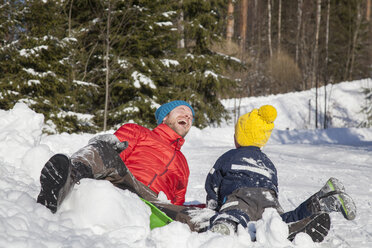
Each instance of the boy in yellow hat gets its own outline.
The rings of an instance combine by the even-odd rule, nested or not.
[[[277,110],[272,105],[265,105],[241,116],[236,124],[234,137],[236,149],[229,150],[219,158],[207,176],[205,187],[207,194],[207,207],[218,212],[210,220],[210,230],[227,235],[235,233],[239,224],[246,228],[249,221],[256,221],[261,218],[265,208],[275,208],[289,227],[289,237],[291,241],[298,232],[304,232],[309,234],[313,241],[321,242],[327,234],[330,227],[329,213],[333,211],[341,212],[347,220],[355,219],[356,209],[353,201],[345,192],[344,187],[336,178],[330,178],[322,189],[307,200],[294,210],[289,212],[284,212],[278,201],[278,181],[276,168],[272,162],[261,149],[267,142],[274,127],[274,122],[277,116]]]

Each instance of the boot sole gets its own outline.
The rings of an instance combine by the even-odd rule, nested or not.
[[[70,178],[71,171],[70,160],[66,155],[61,154],[57,154],[52,156],[42,169],[40,178],[41,190],[36,201],[50,209],[52,213],[56,212],[62,200],[64,199],[60,196],[64,194],[64,186],[67,185]]]
[[[331,177],[327,182],[328,185],[331,190],[332,191],[336,191],[345,192],[345,188],[343,184],[337,179],[333,177]]]
[[[337,194],[336,198],[337,198],[340,203],[340,210],[345,219],[350,220],[354,220],[356,216],[356,206],[352,198],[346,193],[345,192],[345,188],[344,186],[338,179],[331,177],[327,182],[328,187],[330,188],[331,192],[326,193],[325,195],[319,198],[323,198],[328,195]]]
[[[331,223],[329,214],[325,213],[320,213],[322,214],[316,214],[304,219],[294,223],[289,224],[289,234],[288,238],[291,242],[292,241],[298,233],[302,232],[307,234],[312,238],[313,242],[322,242],[328,233]]]
[[[356,207],[354,202],[350,196],[348,194],[344,193],[341,193],[338,195],[337,196],[341,204],[340,209],[341,207],[341,212],[346,220],[354,220],[356,216]]]
[[[330,197],[334,197],[339,203],[339,207],[338,211],[340,211],[344,217],[344,218],[348,220],[352,220],[355,219],[356,215],[356,206],[353,200],[347,193],[343,192],[335,191],[331,191],[333,192],[329,192],[321,197],[320,198],[320,199]]]

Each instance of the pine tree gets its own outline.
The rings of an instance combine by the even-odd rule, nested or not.
[[[161,23],[165,17],[160,15],[157,9],[169,5],[166,0],[162,2],[146,1],[94,1],[73,3],[73,9],[74,31],[78,40],[78,61],[82,61],[78,68],[80,80],[91,83],[97,86],[93,104],[95,112],[95,123],[103,128],[106,93],[106,81],[108,86],[108,127],[114,127],[131,120],[141,124],[154,122],[153,117],[154,102],[153,98],[156,87],[154,82],[149,75],[154,64],[154,59],[167,52],[169,43],[172,38],[172,33],[165,32],[170,28],[165,29]],[[110,10],[107,8],[110,3]]]
[[[1,103],[2,108],[9,108],[19,101],[25,102],[31,108],[39,113],[43,113],[46,119],[46,123],[52,128],[46,132],[56,130],[60,132],[84,131],[88,131],[92,123],[87,122],[81,125],[79,121],[79,115],[71,112],[71,109],[74,105],[75,100],[69,94],[74,88],[68,78],[67,72],[70,72],[70,65],[66,62],[69,55],[69,47],[73,46],[73,41],[66,39],[66,22],[62,13],[62,1],[51,1],[29,0],[16,2],[18,11],[13,22],[12,30],[17,30],[15,38],[7,43],[1,51],[1,55],[4,59],[1,60],[1,67],[4,72],[1,79],[1,89],[5,97]]]
[[[174,99],[178,98],[190,101],[193,105],[196,111],[195,125],[202,127],[213,124],[219,124],[223,118],[228,119],[226,111],[220,102],[219,97],[224,90],[235,85],[234,81],[224,76],[225,69],[235,62],[227,56],[213,52],[211,48],[213,42],[220,42],[224,33],[227,6],[228,2],[219,0],[211,1],[184,0],[182,7],[184,21],[185,39],[185,49],[180,51],[175,60],[180,64],[175,67],[176,73],[170,72],[170,80],[161,84],[159,97],[160,102],[164,102],[168,99]],[[173,82],[173,87],[171,91],[166,90]]]
[[[21,92],[18,91],[16,83],[11,80],[7,80],[7,78],[12,78],[13,74],[17,72],[16,68],[17,66],[12,59],[17,52],[17,38],[20,34],[21,30],[20,20],[21,12],[23,6],[21,1],[5,1],[0,7],[0,78],[0,109],[10,109],[13,105],[20,97]]]
[[[172,100],[181,99],[189,101],[194,107],[197,113],[195,125],[202,127],[220,122],[222,117],[227,117],[225,110],[219,100],[219,96],[223,90],[234,85],[234,81],[224,76],[224,72],[233,60],[227,56],[213,52],[210,45],[214,42],[220,40],[224,25],[227,1],[218,0],[210,1],[183,1],[149,0],[125,1],[113,0],[107,1],[99,0],[79,1],[75,0],[57,1],[28,0],[16,2],[18,11],[11,10],[14,21],[6,30],[19,30],[13,41],[4,39],[4,48],[0,52],[1,59],[0,68],[5,73],[0,76],[2,97],[0,101],[1,108],[8,109],[21,100],[25,102],[33,109],[44,114],[48,124],[59,132],[96,131],[104,127],[105,108],[107,111],[107,128],[114,128],[131,121],[150,127],[155,127],[154,111],[159,105]],[[185,40],[185,46],[179,46],[181,37]],[[181,32],[177,29],[180,25],[185,28]],[[184,16],[181,24],[181,12]],[[3,15],[3,19],[9,16]]]

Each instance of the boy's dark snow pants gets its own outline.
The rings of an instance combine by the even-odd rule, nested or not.
[[[287,223],[297,221],[313,214],[307,209],[307,202],[302,203],[299,207],[292,211],[284,213],[282,208],[274,191],[264,188],[239,188],[227,196],[217,214],[210,219],[211,224],[218,220],[229,220],[242,225],[243,227],[247,227],[249,221],[256,221],[262,218],[265,208],[273,208],[277,210],[283,221]]]
[[[87,178],[102,179],[110,181],[115,186],[125,190],[129,190],[134,193],[135,193],[140,197],[152,203],[164,212],[171,218],[174,220],[179,221],[188,225],[192,231],[199,231],[199,225],[191,221],[191,213],[194,211],[198,211],[199,208],[175,205],[170,203],[160,202],[157,197],[157,194],[136,179],[123,162],[119,155],[120,151],[115,150],[116,145],[108,142],[97,139],[95,140],[79,150],[71,156],[72,166],[78,170],[85,171],[80,168],[84,167],[91,171],[90,175],[85,175],[81,178]],[[108,139],[112,141],[113,139]]]

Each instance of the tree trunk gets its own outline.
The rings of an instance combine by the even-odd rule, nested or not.
[[[282,4],[282,0],[279,0],[278,13],[278,49],[277,47],[278,51],[278,54],[280,54],[281,50],[281,14]]]
[[[317,92],[318,82],[318,50],[319,36],[319,32],[321,16],[321,0],[317,0],[316,22],[315,44],[313,60],[312,80],[312,87],[314,87],[315,82],[316,92],[315,100],[316,98],[315,107],[316,111],[315,112],[315,128],[318,128],[318,101],[317,103],[318,97],[318,90]]]
[[[326,29],[326,35],[325,40],[326,38],[325,45],[325,50],[326,54],[325,61],[324,82],[324,123],[323,128],[326,129],[328,120],[327,119],[327,94],[328,74],[328,64],[329,56],[328,58],[329,34],[329,30],[330,10],[330,0],[328,0],[327,4]]]
[[[269,52],[271,58],[273,53],[272,51],[271,34],[271,0],[268,0],[268,6],[267,4],[268,12],[268,40]]]
[[[302,23],[302,16],[303,0],[298,0],[297,18],[297,24],[296,41],[296,47],[295,62],[298,66],[299,58],[299,47],[300,39],[299,41],[300,35],[300,34]]]
[[[254,33],[258,33],[256,35],[255,43],[257,47],[257,56],[254,63],[256,67],[257,68],[259,64],[259,61],[261,53],[261,46],[262,48],[261,39],[262,30],[261,27],[261,23],[262,22],[258,21],[261,17],[261,13],[259,10],[258,4],[257,0],[255,0],[255,19],[254,19],[256,31],[258,31]]]
[[[104,116],[104,124],[103,131],[106,131],[107,127],[108,104],[109,98],[109,77],[110,71],[109,62],[110,42],[110,36],[111,16],[111,3],[112,2],[108,1],[108,14],[107,21],[106,40],[106,50],[105,63],[106,71],[105,90],[105,97]]]
[[[352,80],[353,70],[355,59],[355,51],[357,46],[358,40],[358,36],[360,28],[361,22],[361,12],[360,3],[361,2],[357,1],[357,14],[355,31],[354,31],[352,47],[351,54],[351,59],[349,76],[349,80]]]
[[[240,35],[240,49],[242,53],[243,54],[245,50],[246,42],[247,24],[247,20],[248,4],[248,0],[242,0],[241,3],[241,16]]]
[[[258,12],[257,14],[258,9],[257,2],[259,0],[254,0],[253,5],[254,3],[252,17],[252,29],[251,36],[252,44],[255,45],[259,42],[257,42],[259,36],[259,32],[257,22],[258,24],[257,18],[258,20]]]
[[[177,21],[177,26],[178,32],[180,36],[180,39],[179,39],[177,44],[177,48],[185,48],[184,28],[184,12],[182,7],[183,3],[183,0],[182,0],[179,2],[180,10],[180,14]]]
[[[232,0],[229,0],[228,4],[227,19],[226,36],[227,41],[229,44],[232,40],[234,33],[234,5]]]
[[[317,0],[316,22],[316,23],[315,42],[313,54],[313,60],[312,79],[312,83],[311,87],[315,87],[314,86],[316,79],[318,63],[318,50],[319,38],[319,34],[321,15],[321,0]]]
[[[71,37],[71,30],[72,16],[72,12],[73,0],[71,0],[69,11],[68,24],[68,37]]]
[[[301,58],[301,63],[303,70],[302,74],[303,86],[303,90],[307,90],[311,84],[311,71],[312,69],[311,58],[310,56],[306,56],[307,52],[306,50],[307,48],[306,38],[307,30],[307,25],[306,27],[305,22],[303,19],[302,23],[300,32],[301,30],[299,45],[299,54],[303,55],[298,59],[300,60]]]
[[[68,35],[69,39],[71,37],[72,21],[72,9],[74,0],[71,0],[70,6],[69,9],[68,26]],[[70,78],[71,76],[71,78],[72,83],[75,79],[75,65],[74,61],[71,61],[71,74]]]

